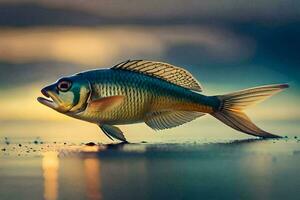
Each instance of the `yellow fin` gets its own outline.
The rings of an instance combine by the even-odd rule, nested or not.
[[[149,61],[137,60],[130,60],[123,62],[116,65],[111,68],[114,69],[119,69],[137,72],[165,80],[169,82],[180,86],[188,89],[200,92],[202,91],[202,87],[198,81],[186,70],[182,68],[171,65],[166,63],[160,62]]]
[[[290,86],[287,84],[277,84],[273,85],[269,85],[252,88],[239,91],[228,94],[216,96],[220,99],[221,103],[219,110],[211,114],[220,121],[236,130],[243,132],[250,135],[257,136],[264,138],[277,138],[281,136],[279,136],[269,133],[261,129],[255,125],[243,111],[245,109],[249,106],[253,105],[257,103],[261,102],[284,89]]]

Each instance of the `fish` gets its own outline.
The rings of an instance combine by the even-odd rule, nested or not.
[[[128,142],[123,132],[116,126],[125,124],[144,123],[154,130],[158,130],[169,129],[189,122],[204,115],[209,114],[233,129],[254,136],[264,138],[278,138],[279,136],[265,131],[256,126],[248,117],[243,110],[270,97],[288,87],[288,84],[275,84],[256,87],[226,94],[209,96],[202,94],[203,90],[202,85],[194,78],[192,74],[183,68],[162,62],[139,60],[128,60],[115,65],[110,68],[89,70],[72,75],[60,78],[54,83],[44,87],[41,91],[44,97],[38,97],[37,100],[42,104],[60,113],[74,118],[92,123],[97,124],[105,135],[112,140],[116,139],[123,142]]]

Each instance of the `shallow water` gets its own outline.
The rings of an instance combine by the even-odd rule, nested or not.
[[[180,199],[293,199],[299,198],[300,178],[300,141],[296,138],[287,138],[278,140],[242,140],[219,143],[151,144],[147,143],[131,144],[115,144],[111,145],[93,144],[78,144],[34,141],[18,143],[1,144],[0,187],[1,200],[16,199],[47,199],[51,200],[60,199]]]

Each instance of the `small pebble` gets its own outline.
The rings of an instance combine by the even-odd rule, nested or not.
[[[7,150],[4,148],[0,150],[5,151]]]
[[[23,145],[20,144],[17,146],[21,147]]]
[[[97,145],[93,142],[89,142],[89,143],[84,144],[87,146],[93,146]]]
[[[38,141],[36,140],[35,139],[34,144],[38,144]]]

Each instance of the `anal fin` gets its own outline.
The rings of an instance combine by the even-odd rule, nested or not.
[[[191,121],[197,118],[198,117],[205,115],[205,113],[198,112],[194,111],[182,111],[170,110],[168,111],[162,111],[152,112],[148,114],[145,120],[145,123],[150,127],[155,130],[159,130],[166,129],[178,126]]]

